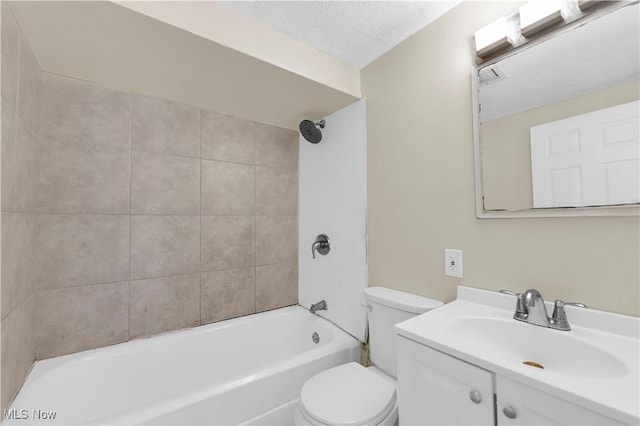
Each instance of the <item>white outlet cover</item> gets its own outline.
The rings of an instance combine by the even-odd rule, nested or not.
[[[444,263],[444,267],[445,275],[454,277],[463,278],[463,270],[462,251],[455,249],[445,249]]]

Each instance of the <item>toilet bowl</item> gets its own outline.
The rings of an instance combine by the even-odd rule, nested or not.
[[[295,421],[297,425],[395,425],[398,415],[395,380],[375,367],[366,368],[355,362],[350,362],[330,369],[316,375],[307,381],[302,388]]]
[[[355,362],[344,364],[324,371],[313,376],[303,385],[300,395],[300,400],[294,413],[295,425],[398,425],[398,404],[396,394],[396,353],[394,325],[398,323],[442,305],[442,302],[382,287],[371,287],[364,290],[369,312],[370,357],[376,366],[365,367]]]

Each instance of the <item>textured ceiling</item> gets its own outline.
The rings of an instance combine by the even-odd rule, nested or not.
[[[360,68],[364,67],[435,20],[460,2],[456,1],[230,1],[225,4],[321,51]]]

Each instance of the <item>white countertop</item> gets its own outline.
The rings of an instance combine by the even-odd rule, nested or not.
[[[562,331],[536,326],[513,319],[516,297],[489,291],[460,286],[458,290],[458,300],[399,324],[395,328],[399,335],[539,390],[593,410],[624,423],[639,424],[640,418],[640,319],[636,317],[569,306],[565,307],[572,331]],[[479,332],[475,329],[477,324],[499,325],[508,328],[520,341],[509,342],[509,333],[489,329]],[[524,360],[540,362],[546,369],[534,368],[521,364]],[[547,309],[550,314],[554,306],[547,301]]]

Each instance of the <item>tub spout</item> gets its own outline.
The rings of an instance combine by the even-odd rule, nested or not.
[[[311,313],[316,313],[316,311],[323,310],[327,310],[327,305],[325,300],[321,300],[321,301],[311,305],[310,310]]]

